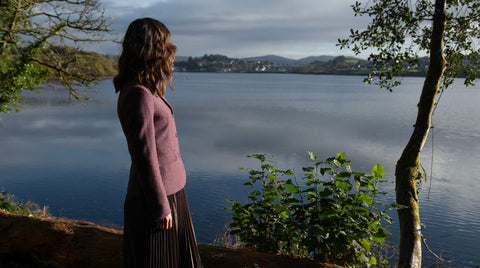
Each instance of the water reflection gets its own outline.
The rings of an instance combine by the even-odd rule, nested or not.
[[[228,220],[229,212],[223,209],[225,199],[246,199],[242,183],[247,177],[240,167],[255,167],[258,163],[245,157],[247,154],[269,152],[275,155],[273,161],[281,168],[300,168],[309,163],[306,150],[314,151],[320,158],[326,158],[344,150],[356,171],[367,172],[378,162],[386,167],[386,178],[393,180],[394,165],[409,137],[416,114],[416,105],[422,80],[414,78],[404,79],[405,86],[392,93],[385,92],[361,83],[362,77],[237,74],[190,74],[191,79],[180,73],[174,80],[175,92],[167,92],[167,97],[174,107],[182,153],[188,176],[187,193],[199,242],[209,243]],[[116,99],[111,82],[107,80],[99,84],[91,94],[94,101],[82,104],[67,104],[65,94],[54,90],[48,90],[39,95],[32,93],[26,96],[25,108],[22,112],[3,115],[3,126],[0,130],[0,185],[21,198],[49,205],[55,215],[88,220],[103,224],[121,226],[123,202],[128,176],[129,158],[124,139],[116,114]],[[479,137],[480,125],[471,123],[479,120],[480,90],[455,90],[457,94],[447,92],[435,118],[434,179],[429,201],[424,196],[429,184],[424,184],[421,196],[421,216],[427,227],[423,234],[430,239],[432,248],[453,251],[452,256],[480,263],[475,251],[480,232],[478,187],[473,180],[480,176],[476,163],[480,157]],[[421,159],[426,170],[430,173],[431,143],[428,139]],[[384,189],[393,193],[393,184],[387,184]]]

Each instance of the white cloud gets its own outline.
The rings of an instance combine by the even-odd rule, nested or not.
[[[147,8],[157,3],[164,3],[169,1],[167,0],[140,0],[134,1],[136,2],[125,0],[104,0],[103,3],[110,6],[117,8],[127,8],[132,7],[143,8]]]
[[[115,18],[111,28],[121,36],[131,21],[139,17],[152,17],[160,20],[165,23],[172,33],[172,39],[178,47],[178,54],[186,56],[200,56],[204,54],[218,53],[233,57],[242,57],[269,54],[276,54],[289,57],[300,57],[325,54],[351,54],[351,51],[340,51],[335,45],[339,37],[346,37],[350,29],[356,27],[362,21],[354,17],[350,6],[354,1],[325,0],[321,1],[315,0],[267,0],[263,1],[251,0],[236,1],[232,0],[207,0],[201,1],[187,0],[165,1],[144,0],[134,4],[124,1],[103,0],[106,13]]]

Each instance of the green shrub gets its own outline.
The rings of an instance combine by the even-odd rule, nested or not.
[[[29,201],[25,203],[16,200],[16,198],[11,194],[3,190],[0,193],[0,209],[8,212],[21,215],[34,216],[46,217],[51,216],[47,206],[41,207],[39,204]]]
[[[385,172],[381,165],[374,166],[371,175],[352,171],[344,153],[340,153],[321,162],[313,153],[309,152],[310,158],[314,162],[313,166],[303,168],[303,186],[299,185],[294,170],[280,170],[267,163],[267,157],[274,157],[270,154],[260,154],[248,155],[260,161],[260,169],[245,169],[249,175],[249,180],[244,185],[249,186],[248,195],[249,203],[243,204],[228,199],[233,213],[230,233],[239,237],[242,242],[262,252],[279,253],[313,258],[341,265],[355,266],[377,264],[376,258],[370,252],[373,243],[383,243],[388,232],[381,224],[385,221],[389,223],[393,221],[386,211],[397,206],[393,204],[385,205],[377,200],[377,196],[386,194],[377,188],[378,183],[385,182],[382,178]]]
[[[5,191],[1,191],[0,194],[0,209],[2,209],[8,212],[24,215],[32,215],[32,214],[27,208],[23,206],[21,202],[15,201],[13,195]]]

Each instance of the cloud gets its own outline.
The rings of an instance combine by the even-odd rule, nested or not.
[[[178,47],[178,54],[188,56],[198,56],[217,53],[235,57],[242,57],[269,54],[278,54],[284,56],[297,58],[310,55],[331,54],[345,54],[349,51],[340,51],[335,45],[338,38],[347,36],[350,29],[360,22],[355,20],[350,6],[354,1],[320,0],[296,0],[259,1],[249,0],[240,1],[226,0],[211,0],[197,1],[187,0],[163,1],[143,0],[135,4],[125,1],[113,1],[109,0],[103,2],[108,15],[115,17],[111,28],[121,36],[131,21],[139,17],[154,17],[165,23],[172,33],[172,39]]]
[[[132,7],[132,3],[131,1],[127,1],[103,0],[104,5],[106,5],[112,8],[130,8]],[[152,5],[160,2],[164,3],[169,1],[167,0],[143,0],[139,1],[136,1],[135,6],[144,9],[148,8]]]

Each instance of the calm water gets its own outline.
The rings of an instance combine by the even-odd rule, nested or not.
[[[307,149],[313,151],[322,159],[345,151],[355,170],[368,173],[377,162],[387,169],[387,178],[393,181],[394,166],[411,133],[416,114],[416,105],[423,80],[418,78],[404,78],[402,86],[392,93],[362,83],[362,77],[301,75],[177,73],[174,83],[175,92],[167,91],[167,97],[174,107],[182,153],[188,176],[186,189],[199,243],[211,243],[229,220],[229,212],[223,209],[225,199],[246,200],[242,184],[247,178],[241,167],[256,167],[256,162],[246,158],[247,154],[269,152],[275,155],[273,160],[276,166],[299,169],[308,163]],[[116,116],[116,99],[111,82],[107,80],[96,86],[90,94],[94,99],[86,104],[67,104],[65,95],[48,85],[40,95],[27,93],[23,112],[2,115],[4,125],[0,129],[0,186],[23,200],[31,200],[49,206],[53,215],[91,221],[104,225],[122,227],[123,203],[128,177],[129,158],[124,137]],[[444,93],[434,119],[433,181],[423,184],[421,192],[421,218],[426,227],[423,232],[431,249],[453,262],[452,267],[473,267],[480,264],[479,250],[480,232],[480,187],[477,182],[480,175],[478,164],[480,157],[480,88],[465,88],[460,82]],[[432,155],[431,135],[423,150],[422,161],[425,169],[429,174]],[[397,224],[390,227],[393,233],[390,239],[394,244],[398,237]],[[432,259],[431,255],[424,249],[425,263]],[[386,191],[393,192],[393,184],[384,185]]]

